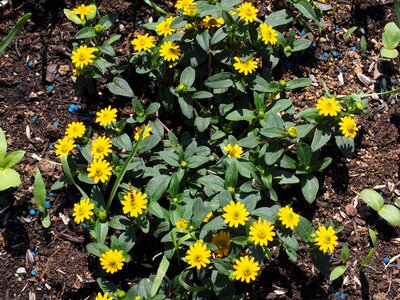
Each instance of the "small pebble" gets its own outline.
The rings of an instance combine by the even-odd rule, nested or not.
[[[54,147],[51,143],[48,147],[49,150],[54,150]]]
[[[349,69],[345,66],[341,67],[341,69],[342,72],[347,72],[348,70]]]
[[[38,117],[36,116],[32,116],[32,121],[35,122],[36,121]]]
[[[34,252],[37,253],[39,251],[39,247],[37,246],[36,245]]]
[[[336,32],[340,31],[340,27],[338,26],[336,26],[335,30]]]
[[[335,296],[339,297],[340,296],[340,292],[336,292],[335,295]]]
[[[384,260],[383,260],[386,265],[389,264],[390,260],[389,258],[385,257]]]
[[[29,60],[27,64],[28,66],[28,67],[32,69],[33,67],[33,62],[31,59],[30,62]]]
[[[316,44],[312,44],[308,47],[311,48],[313,50],[314,50],[318,47],[317,46]]]
[[[45,203],[45,208],[48,209],[50,208],[50,203],[51,202],[47,201]]]
[[[335,51],[332,53],[334,57],[338,57],[339,55],[339,53]]]
[[[50,85],[51,86],[47,86],[47,91],[50,92],[54,90],[54,87]]]
[[[352,46],[351,49],[352,51],[356,51],[358,49],[354,46]]]
[[[61,76],[58,72],[55,77],[55,78],[59,78]]]
[[[81,147],[78,143],[76,146],[76,149],[79,151],[81,151]]]
[[[54,122],[53,125],[53,126],[58,127],[59,125],[59,123],[58,122]]]
[[[317,59],[318,60],[320,61],[324,58],[322,56],[318,56]]]
[[[354,62],[358,62],[359,61],[357,57],[356,59],[355,57]]]
[[[397,85],[397,80],[393,79],[391,81],[392,85]]]
[[[38,273],[34,270],[32,270],[31,273],[32,276],[36,276],[37,274]]]
[[[341,294],[340,298],[341,296],[341,299],[346,299],[347,296],[345,294]]]
[[[329,55],[329,53],[325,52],[323,54],[324,58],[327,58]]]
[[[30,215],[35,215],[36,211],[35,213],[35,209],[30,209],[29,212]]]
[[[304,29],[300,32],[300,33],[303,37],[306,33]]]
[[[83,228],[86,229],[88,228],[88,225],[85,223],[83,223]]]
[[[54,197],[56,195],[52,192],[49,192],[48,196],[50,197]]]
[[[38,215],[39,217],[43,214],[42,213],[39,209],[38,211]]]

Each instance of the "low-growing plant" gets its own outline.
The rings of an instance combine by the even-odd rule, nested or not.
[[[397,24],[393,22],[389,22],[391,23],[386,24],[382,35],[383,48],[382,48],[380,53],[382,57],[388,58],[391,59],[395,59],[398,55],[397,47],[400,41],[400,30]]]
[[[11,187],[16,186],[20,186],[21,182],[20,176],[17,171],[12,168],[21,161],[25,155],[25,151],[19,150],[12,152],[7,155],[7,142],[4,131],[0,127],[0,191],[3,191]]]
[[[29,19],[31,17],[31,13],[27,13],[19,19],[13,28],[12,28],[4,39],[0,41],[0,55],[3,53],[6,48],[11,42],[18,33],[19,32],[23,29],[22,28]],[[0,6],[1,8],[1,4]]]
[[[371,189],[364,189],[360,194],[362,200],[370,207],[377,212],[380,217],[384,219],[389,223],[394,226],[400,226],[400,210],[396,206],[384,203],[384,199],[380,194],[375,191]]]
[[[46,189],[45,184],[43,180],[43,178],[39,169],[36,170],[36,171],[34,183],[34,199],[40,213],[39,214],[40,219],[43,227],[47,228],[51,225],[51,221],[50,216],[47,212],[46,209]]]

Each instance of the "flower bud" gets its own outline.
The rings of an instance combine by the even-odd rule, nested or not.
[[[117,298],[119,299],[123,299],[121,298],[125,297],[126,294],[125,291],[118,289],[117,292]]]
[[[182,161],[180,164],[181,168],[185,169],[185,167],[186,169],[188,165],[186,161]]]
[[[94,26],[94,29],[96,34],[98,33],[102,33],[103,31],[103,26],[100,24],[98,24]]]
[[[290,45],[288,45],[284,47],[284,52],[291,52],[292,48]]]
[[[103,222],[107,220],[107,212],[105,210],[101,210],[98,215],[100,221]]]
[[[298,129],[296,127],[292,126],[290,127],[289,127],[287,131],[287,135],[292,138],[296,138],[298,134]]]
[[[279,84],[281,88],[286,88],[287,84],[287,81],[283,79],[279,81]]]
[[[176,90],[178,93],[182,93],[186,91],[187,90],[187,86],[185,84],[181,83],[177,86]]]

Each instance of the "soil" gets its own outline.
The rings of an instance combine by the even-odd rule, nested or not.
[[[16,1],[0,11],[0,39],[4,37],[19,17],[28,12],[32,12],[32,18],[3,54],[0,61],[0,125],[6,132],[10,150],[26,150],[26,156],[17,168],[22,176],[22,186],[0,194],[0,212],[0,299],[66,299],[89,299],[98,292],[96,279],[102,272],[83,247],[89,238],[88,232],[71,222],[63,223],[63,218],[71,218],[73,204],[77,196],[74,191],[66,191],[49,196],[52,225],[49,229],[43,229],[36,215],[29,214],[33,206],[33,178],[36,167],[40,169],[49,187],[61,176],[61,166],[51,147],[61,137],[67,124],[78,119],[93,124],[92,112],[111,102],[121,111],[129,105],[111,96],[101,83],[96,90],[101,93],[95,101],[88,101],[77,97],[71,79],[70,53],[76,28],[64,18],[62,9],[75,7],[81,3],[69,0],[39,1]],[[357,195],[363,188],[375,188],[389,201],[399,195],[399,149],[400,108],[396,95],[384,98],[380,97],[370,98],[369,109],[373,113],[357,118],[362,130],[356,140],[357,153],[353,159],[344,159],[334,148],[326,150],[335,159],[323,177],[319,177],[321,189],[315,205],[306,206],[299,196],[294,196],[295,208],[308,218],[312,217],[315,226],[323,224],[327,220],[333,220],[336,226],[344,226],[339,236],[340,242],[349,242],[350,254],[345,279],[330,287],[326,278],[314,269],[307,253],[300,250],[298,262],[294,265],[283,252],[272,260],[260,279],[263,285],[255,287],[264,299],[339,299],[344,294],[350,299],[400,299],[399,261],[386,267],[383,258],[398,256],[400,247],[399,229],[391,227],[366,208]],[[366,87],[358,78],[357,72],[374,79],[374,69],[370,65],[379,62],[379,43],[384,25],[395,18],[394,5],[371,0],[357,6],[340,2],[338,12],[328,11],[324,17],[327,26],[319,36],[310,36],[318,47],[302,56],[294,56],[281,65],[287,79],[314,75],[318,84],[301,91],[289,93],[288,97],[297,101],[296,105],[301,108],[314,105],[316,99],[324,94],[321,79],[325,81],[330,91],[338,95],[354,93],[360,90],[364,92],[379,92],[384,86],[380,78]],[[139,0],[128,1],[97,1],[101,14],[116,12],[121,17],[113,30],[123,36],[117,47],[118,60],[128,61],[130,53],[130,39],[142,24],[159,16]],[[150,260],[157,253],[149,253],[138,247],[131,271],[121,274],[120,286],[125,288],[138,280],[143,273],[155,273],[157,264]],[[368,262],[369,268],[359,269],[371,246],[369,227],[377,233],[378,240],[375,253]],[[397,88],[400,77],[397,72],[390,73],[386,69],[388,88]],[[360,39],[363,31],[368,42],[365,54],[360,55]],[[347,39],[343,39],[344,29],[358,25],[358,30]],[[33,264],[28,262],[26,256],[27,249],[35,253]],[[174,3],[167,1],[157,1],[165,9],[170,9]],[[72,103],[78,105],[80,110],[73,112],[67,111]],[[25,267],[27,273],[16,276],[18,267]],[[334,253],[333,262],[339,263],[340,253]],[[263,10],[265,1],[253,1]],[[337,79],[341,71],[344,78],[343,84]],[[139,90],[145,95],[147,90]]]

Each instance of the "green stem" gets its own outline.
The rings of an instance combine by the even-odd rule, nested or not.
[[[116,181],[115,181],[111,192],[108,199],[106,206],[106,213],[108,214],[111,204],[122,180],[124,176],[127,171],[127,169],[133,158],[136,154],[138,150],[144,134],[147,130],[145,128],[140,135],[139,139],[136,143],[122,167],[120,172],[117,177]]]

